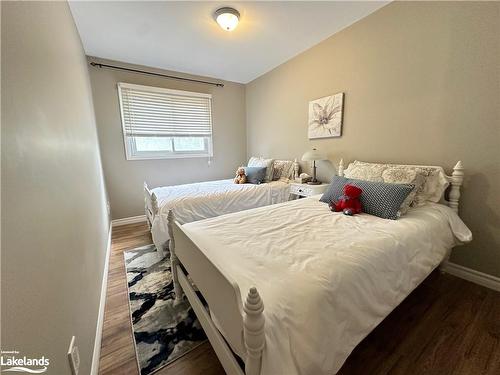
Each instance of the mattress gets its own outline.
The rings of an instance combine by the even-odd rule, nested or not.
[[[472,238],[471,232],[456,214],[447,206],[431,203],[410,210],[407,215],[397,220],[388,220],[365,214],[350,216],[332,212],[317,196],[222,216],[183,225],[184,230],[192,240],[203,245],[201,249],[220,270],[239,285],[243,301],[250,287],[256,286],[264,302],[266,342],[262,359],[262,375],[331,374],[337,372],[356,345],[404,299],[445,257],[449,249],[461,242],[469,242]],[[229,342],[234,352],[243,355],[242,343]],[[225,327],[218,328],[225,333]]]

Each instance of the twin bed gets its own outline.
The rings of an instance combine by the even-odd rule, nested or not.
[[[145,215],[152,234],[153,241],[161,257],[163,257],[170,238],[169,233],[168,212],[174,213],[178,222],[182,224],[258,207],[285,202],[289,199],[290,193],[289,181],[298,174],[300,167],[297,161],[285,160],[265,159],[261,157],[251,157],[248,165],[261,166],[266,166],[265,182],[258,184],[235,184],[232,179],[219,180],[155,188],[151,190],[145,181],[144,183]]]
[[[161,257],[165,256],[163,251],[168,244],[169,237],[168,228],[168,212],[174,212],[178,222],[183,224],[235,212],[283,202],[289,200],[289,183],[282,181],[273,181],[257,185],[253,184],[236,184],[230,179],[228,179],[150,189],[146,183],[144,184],[146,217],[151,230],[153,241]]]
[[[228,375],[332,374],[338,371],[354,347],[448,256],[452,246],[471,240],[471,233],[457,215],[463,171],[459,162],[450,176],[443,176],[451,185],[447,201],[430,202],[414,208],[398,220],[388,220],[364,214],[351,217],[331,212],[326,204],[319,201],[319,196],[265,206],[192,222],[176,220],[177,210],[166,209],[163,213],[168,234],[176,298],[187,297]],[[193,282],[209,308],[198,298]],[[426,167],[428,171],[442,171],[442,167]],[[244,364],[242,368],[238,356]]]

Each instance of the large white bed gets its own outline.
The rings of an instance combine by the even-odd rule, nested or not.
[[[153,241],[159,251],[159,255],[163,257],[163,250],[169,239],[168,226],[168,212],[172,210],[176,216],[176,220],[182,224],[239,211],[287,201],[290,194],[289,183],[282,181],[273,181],[257,185],[253,184],[235,184],[232,179],[228,179],[155,188],[150,190],[146,183],[144,187],[145,197],[146,216],[151,229]]]
[[[411,210],[398,220],[388,220],[365,214],[351,217],[331,212],[326,204],[313,197],[231,214],[187,224],[173,223],[174,211],[169,211],[169,228],[175,241],[170,241],[174,286],[178,299],[185,292],[221,362],[228,374],[265,375],[332,374],[338,371],[354,347],[448,256],[452,246],[472,240],[471,232],[457,215],[463,172],[460,162],[447,179],[452,184],[448,202],[425,204]],[[194,291],[187,273],[198,288],[211,309],[208,313]],[[246,366],[242,369],[233,353],[240,357]]]

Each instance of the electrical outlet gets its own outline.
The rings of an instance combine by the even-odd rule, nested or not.
[[[73,375],[78,375],[79,371],[80,359],[79,352],[78,348],[76,344],[76,337],[72,336],[68,352],[67,354],[71,370]]]
[[[111,208],[110,203],[111,202],[107,201],[107,212],[109,216],[111,213]]]

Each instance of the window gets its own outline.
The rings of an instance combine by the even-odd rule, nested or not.
[[[207,94],[136,85],[119,82],[118,87],[126,155],[127,160],[196,157],[212,157],[212,130],[211,95]]]

